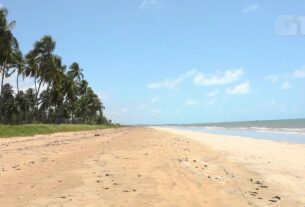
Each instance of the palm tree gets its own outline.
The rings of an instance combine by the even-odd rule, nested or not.
[[[82,80],[84,76],[82,72],[83,72],[83,69],[80,68],[78,63],[75,63],[74,61],[70,67],[68,72],[67,73],[68,77],[69,75],[70,77],[78,82],[80,82]]]
[[[74,61],[71,65],[66,73],[66,65],[62,64],[62,59],[58,55],[54,54],[56,43],[51,36],[44,36],[38,41],[34,43],[33,49],[28,52],[24,57],[19,48],[18,42],[11,31],[15,25],[15,21],[9,22],[7,20],[8,10],[3,8],[0,11],[0,106],[0,122],[5,124],[10,123],[31,123],[34,121],[41,121],[49,123],[74,122],[75,120],[82,123],[107,123],[108,121],[103,115],[104,106],[102,102],[89,85],[87,81],[83,79],[83,69],[80,68],[79,64]],[[19,90],[19,77],[29,77],[34,80],[34,89],[31,88],[25,91]],[[16,72],[16,78],[17,92],[15,95],[13,87],[9,84],[5,84],[5,78],[9,77]],[[43,90],[44,84],[47,84],[47,88]]]
[[[82,123],[86,123],[87,115],[89,111],[88,104],[88,98],[86,96],[82,96],[78,101],[76,107],[76,113],[77,117],[81,119]]]
[[[58,56],[54,55],[52,58],[52,69],[46,72],[45,77],[45,82],[48,84],[47,89],[48,89],[51,87],[59,87],[62,82],[62,78],[63,79],[65,75],[64,73],[66,69],[66,66],[62,64],[62,59]]]
[[[26,98],[25,97],[25,93],[22,91],[21,91],[17,93],[15,97],[15,100],[18,113],[19,114],[18,117],[17,123],[19,124],[26,123],[27,106]]]
[[[56,70],[56,67],[54,66],[55,62],[54,59],[57,57],[53,53],[55,49],[56,44],[54,40],[53,40],[51,36],[44,36],[38,41],[34,44],[34,49],[29,52],[27,56],[28,62],[28,68],[27,75],[28,75],[34,78],[35,80],[36,100],[38,96],[43,83],[51,81],[53,76],[54,70]],[[38,83],[38,88],[37,85],[37,81]]]
[[[52,106],[50,94],[48,90],[45,90],[41,92],[40,99],[40,105],[39,110],[43,113],[41,113],[43,117],[43,120],[47,121],[48,119],[48,111],[51,106]]]
[[[0,105],[0,122],[2,119],[2,108],[3,94],[4,78],[10,76],[9,70],[11,69],[13,62],[13,54],[19,47],[17,39],[14,36],[11,30],[13,29],[15,25],[15,21],[9,22],[8,23],[6,17],[7,19],[8,10],[4,8],[1,8],[0,11],[0,67],[1,79],[0,100],[1,100]]]
[[[13,122],[15,116],[17,115],[16,110],[15,100],[14,99],[12,86],[9,84],[5,84],[3,87],[3,91],[2,96],[5,101],[3,104],[2,108],[2,112],[4,116],[3,122],[4,124],[8,124]]]
[[[34,82],[35,90],[37,93],[37,79],[39,78],[38,71],[38,63],[36,59],[35,55],[33,51],[30,51],[25,57],[25,63],[26,61],[25,70],[24,72],[26,77],[29,77],[34,79]]]
[[[38,111],[39,103],[38,96],[39,98],[41,88],[44,83],[47,83],[49,89],[50,84],[57,80],[59,75],[60,75],[63,68],[61,62],[61,58],[53,53],[55,49],[56,45],[55,41],[53,40],[51,36],[43,36],[39,41],[35,42],[34,47],[26,56],[27,62],[27,67],[25,72],[27,76],[34,78],[35,87],[35,91],[36,97],[35,96],[36,110]],[[37,118],[38,121],[38,117]]]
[[[70,114],[72,123],[74,123],[74,118],[76,103],[78,99],[79,89],[76,82],[75,81],[71,76],[67,75],[63,77],[62,84],[61,83],[63,93],[66,95],[65,100],[65,104],[67,107],[68,113]]]
[[[22,76],[23,80],[25,76],[24,62],[23,57],[21,51],[18,51],[15,55],[15,60],[17,72],[16,84],[17,88],[17,93],[18,95],[20,91],[19,88],[19,76]]]
[[[80,95],[85,95],[87,93],[88,83],[86,80],[82,80],[79,84],[79,89]]]
[[[26,119],[25,118],[26,123],[32,123],[33,119],[33,117],[35,110],[35,97],[36,97],[34,89],[30,88],[28,89],[27,89],[25,93],[26,113],[25,115]]]
[[[12,63],[13,57],[13,53],[18,50],[19,47],[17,39],[14,36],[11,30],[13,29],[15,25],[15,21],[10,22],[8,23],[6,18],[8,13],[8,9],[4,8],[0,9],[0,71],[2,76],[1,83],[1,95],[4,82],[4,77],[9,75],[8,74],[8,70],[10,69]]]

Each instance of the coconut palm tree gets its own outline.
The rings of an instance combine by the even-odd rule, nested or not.
[[[29,77],[34,79],[34,81],[35,93],[37,90],[37,79],[39,78],[38,69],[38,63],[36,59],[35,55],[33,51],[30,51],[30,52],[26,54],[25,59],[25,70],[24,72],[26,77]]]
[[[8,76],[9,72],[8,70],[12,67],[13,62],[13,55],[15,51],[19,50],[19,47],[17,39],[14,36],[11,30],[13,29],[15,25],[15,21],[9,22],[8,23],[6,18],[8,13],[8,9],[2,8],[0,10],[0,71],[2,76],[1,81],[1,95],[5,76]]]
[[[15,25],[15,21],[9,22],[7,20],[8,10],[2,8],[0,11],[0,102],[0,123],[33,123],[33,121],[51,123],[73,122],[88,123],[108,123],[107,119],[103,115],[104,106],[102,102],[89,85],[87,81],[83,79],[83,69],[80,68],[79,64],[74,61],[71,65],[66,73],[66,65],[62,64],[62,59],[54,53],[56,47],[56,43],[51,36],[43,36],[39,41],[35,42],[33,48],[24,57],[19,48],[18,42],[11,31]],[[28,77],[34,80],[34,88],[27,89],[25,92],[19,89],[19,85],[20,77],[24,78]],[[5,84],[5,79],[16,73],[17,92],[15,95],[13,87],[9,84]],[[44,84],[48,85],[44,88]]]
[[[42,116],[44,121],[47,122],[49,117],[48,116],[48,111],[52,105],[51,100],[50,94],[48,90],[45,90],[41,92],[40,98],[39,109],[41,113],[41,117]]]
[[[26,57],[27,58],[28,66],[26,74],[31,77],[34,78],[35,84],[36,96],[36,100],[40,92],[41,86],[46,82],[50,82],[52,79],[54,72],[55,69],[56,71],[55,63],[55,59],[58,57],[52,53],[55,51],[56,44],[54,40],[53,40],[51,36],[43,36],[40,41],[35,42],[34,47],[28,54]]]
[[[25,106],[26,112],[25,117],[26,117],[25,119],[26,123],[32,123],[35,110],[35,97],[36,97],[34,89],[30,88],[26,90],[25,94],[25,98],[26,108]]]
[[[25,76],[24,61],[23,56],[21,51],[17,51],[15,55],[14,54],[15,58],[15,61],[17,72],[16,84],[17,88],[17,93],[18,95],[20,91],[19,88],[19,77],[22,76],[23,80]]]
[[[2,96],[5,101],[2,105],[2,112],[4,116],[3,123],[6,124],[13,123],[14,118],[17,113],[16,112],[16,108],[15,101],[14,99],[12,86],[9,84],[5,84],[3,87]]]
[[[87,93],[88,83],[86,80],[82,80],[79,84],[79,91],[80,95],[85,95]]]
[[[68,77],[69,75],[70,77],[78,82],[80,82],[83,78],[84,77],[83,73],[83,69],[80,68],[78,63],[75,63],[74,61],[70,67],[68,72],[67,73]]]
[[[39,98],[41,87],[46,83],[48,84],[48,88],[54,82],[58,80],[58,76],[60,76],[62,72],[63,68],[60,57],[54,54],[54,52],[56,45],[55,41],[53,40],[51,36],[43,36],[39,41],[35,42],[34,47],[26,56],[27,64],[25,74],[30,77],[34,79],[35,86],[35,90],[36,98],[35,96],[36,109],[38,112],[39,104]]]
[[[25,94],[23,91],[19,91],[16,95],[15,97],[15,101],[18,113],[19,114],[18,117],[17,123],[20,124],[26,123],[27,106],[27,104]]]
[[[67,106],[68,115],[69,113],[70,115],[72,124],[74,121],[74,119],[76,103],[78,99],[79,89],[77,83],[71,76],[67,75],[63,78],[62,82],[61,87],[62,85],[62,91],[65,95],[65,104],[63,105]]]
[[[13,54],[19,47],[17,39],[14,36],[11,30],[13,29],[15,25],[15,21],[9,22],[7,20],[8,10],[5,8],[1,8],[0,11],[0,67],[1,79],[0,100],[0,122],[2,119],[2,110],[3,92],[4,80],[5,78],[10,76],[9,70],[12,68],[13,60]]]

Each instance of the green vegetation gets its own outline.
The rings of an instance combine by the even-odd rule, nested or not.
[[[2,7],[0,10],[0,82],[0,124],[21,124],[44,123],[60,124],[64,123],[83,124],[108,124],[112,122],[107,120],[103,114],[104,107],[102,102],[98,96],[92,89],[84,78],[83,71],[77,62],[73,63],[68,67],[62,63],[62,58],[54,53],[56,47],[56,43],[51,36],[44,36],[38,41],[34,43],[33,48],[27,54],[23,55],[19,48],[18,40],[13,35],[12,30],[15,25],[15,21],[10,22],[7,20],[8,10]],[[33,127],[33,131],[38,131],[40,130],[48,132],[54,129],[59,130],[67,128],[76,129],[80,126],[51,126],[36,126],[16,127],[20,133],[23,129],[30,132]],[[33,80],[34,84],[33,88],[20,90],[20,80],[26,78]],[[5,81],[13,75],[16,77],[16,85],[15,90],[11,84]],[[7,130],[7,132],[14,129],[14,127],[0,127],[0,136],[6,133],[1,130]]]
[[[31,136],[41,134],[48,134],[60,132],[83,131],[88,131],[92,130],[103,129],[111,127],[115,127],[116,126],[104,125],[84,125],[86,124],[81,125],[73,124],[75,125],[67,124],[58,125],[44,124],[36,125],[32,124],[34,125],[0,125],[0,138],[16,137],[21,136]]]

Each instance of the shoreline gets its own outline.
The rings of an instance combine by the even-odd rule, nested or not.
[[[177,127],[165,126],[159,128],[168,128],[181,130],[185,131],[196,132],[200,132],[210,134],[214,134],[222,136],[230,136],[239,137],[252,138],[260,140],[268,140],[272,141],[289,143],[296,144],[305,144],[305,128],[292,129],[284,128],[257,128],[253,127],[249,128],[237,128],[215,127],[198,127],[194,126],[190,127],[191,126],[185,127]]]
[[[268,206],[281,207],[299,207],[305,204],[303,191],[293,194],[304,179],[304,164],[298,166],[300,177],[291,178],[297,174],[288,175],[292,169],[296,170],[295,166],[288,166],[286,171],[281,171],[276,162],[268,163],[261,163],[265,155],[253,157],[242,150],[237,151],[244,155],[239,161],[234,154],[224,147],[227,146],[236,147],[235,141],[228,141],[226,136],[222,144],[201,142],[195,139],[201,136],[187,132],[181,133],[159,129],[130,127],[124,128],[99,130],[88,132],[63,133],[20,138],[3,139],[0,143],[0,181],[0,203],[7,207],[28,206],[98,206],[165,206],[248,207]],[[280,170],[273,172],[274,180],[270,179],[263,174],[267,170]],[[277,178],[287,181],[285,187],[278,183]],[[246,140],[250,146],[258,144]],[[210,135],[204,135],[208,141]],[[299,180],[297,184],[294,179]]]
[[[305,189],[305,145],[301,144],[289,143],[263,139],[259,139],[248,137],[241,137],[237,136],[213,134],[169,128],[154,128],[156,129],[188,138],[210,147],[232,161],[240,164],[263,177],[268,182],[272,184],[278,185],[278,187],[286,196],[293,197],[300,200],[304,206],[305,200],[305,194],[302,189]]]

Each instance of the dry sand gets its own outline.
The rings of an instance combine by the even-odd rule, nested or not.
[[[121,128],[88,132],[68,133],[20,138],[0,139],[0,206],[8,207],[15,206],[69,206],[73,207],[96,206],[162,206],[166,207],[183,206],[191,207],[203,206],[228,207],[251,206],[262,206],[305,207],[304,181],[305,173],[304,159],[305,155],[305,148],[301,145],[294,145],[249,139],[245,139],[242,143],[234,139],[244,139],[187,132],[182,132],[169,129],[131,128]]]
[[[183,137],[187,137],[199,142],[217,152],[222,156],[235,163],[238,163],[260,177],[260,179],[267,183],[275,194],[280,195],[281,199],[276,206],[292,206],[305,207],[305,145],[271,141],[269,140],[260,140],[252,138],[241,137],[210,134],[199,132],[186,131],[170,128],[157,128]]]

